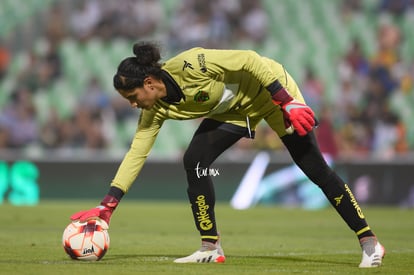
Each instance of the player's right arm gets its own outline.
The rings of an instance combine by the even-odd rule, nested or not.
[[[119,167],[117,172],[111,184],[112,187],[118,188],[126,194],[140,172],[151,150],[162,125],[164,120],[159,118],[155,110],[142,110],[142,113],[138,127],[130,147]]]
[[[70,219],[74,221],[79,220],[82,222],[91,219],[102,219],[109,225],[111,215],[118,205],[124,194],[128,192],[129,189],[135,180],[142,168],[146,159],[150,152],[164,120],[158,117],[155,110],[142,110],[138,127],[130,148],[123,159],[111,184],[111,187],[108,193],[97,207],[87,210],[80,211],[72,215]]]

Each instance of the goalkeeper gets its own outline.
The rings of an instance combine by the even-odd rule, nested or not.
[[[215,214],[215,194],[212,178],[208,175],[197,175],[197,169],[210,167],[218,156],[242,138],[254,138],[255,128],[262,119],[278,134],[296,164],[324,193],[332,205],[349,227],[355,232],[362,249],[362,260],[359,267],[377,267],[381,264],[385,251],[368,225],[363,213],[349,187],[327,164],[319,151],[313,131],[315,124],[314,112],[306,105],[295,81],[280,63],[260,56],[255,51],[239,50],[219,50],[195,48],[183,52],[161,64],[160,49],[154,43],[140,42],[133,46],[134,56],[126,58],[120,63],[113,79],[114,88],[135,108],[142,108],[137,129],[130,148],[120,165],[107,194],[98,207],[71,215],[72,220],[86,220],[99,217],[109,223],[111,215],[140,172],[163,123],[166,119],[174,119],[178,120],[204,118],[194,135],[183,158],[188,184],[187,192],[196,227],[201,235],[201,248],[189,256],[177,259],[175,263],[210,262],[225,262],[225,256],[221,246]]]

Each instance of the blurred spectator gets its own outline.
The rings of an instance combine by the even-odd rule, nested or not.
[[[111,105],[113,110],[114,111],[116,120],[122,123],[129,119],[129,118],[138,116],[140,110],[134,109],[131,106],[128,101],[127,101],[123,98],[122,97],[114,96],[111,101]]]
[[[132,14],[132,18],[136,20],[131,22],[127,22],[127,24],[131,30],[130,33],[131,38],[135,39],[137,38],[148,37],[154,34],[154,33],[159,27],[161,23],[160,19],[163,15],[162,8],[161,4],[159,0],[139,0],[137,1],[132,1],[132,9],[129,10]]]
[[[357,39],[353,39],[351,45],[351,46],[345,55],[345,60],[352,70],[355,75],[360,76],[365,76],[368,74],[369,70],[369,61],[367,57],[364,53],[361,46],[360,41]]]
[[[80,97],[79,101],[82,106],[87,109],[92,113],[100,114],[104,109],[110,108],[110,99],[106,91],[105,92],[97,77],[92,76],[86,86],[85,90]]]
[[[347,21],[351,18],[353,14],[361,12],[362,8],[362,5],[361,0],[342,0],[340,4],[340,10],[342,18],[346,21]]]
[[[51,149],[56,149],[62,146],[64,143],[63,131],[62,126],[65,122],[60,119],[58,112],[55,108],[51,108],[47,119],[43,125],[42,124],[41,130],[39,135],[40,143],[44,148]]]
[[[106,141],[103,134],[101,125],[102,123],[101,117],[97,114],[92,113],[86,108],[82,107],[78,107],[75,112],[74,116],[64,125],[64,134],[66,145],[66,147],[73,148],[98,149],[103,149],[107,146]]]
[[[400,89],[402,78],[407,75],[401,72],[400,58],[401,38],[401,32],[396,26],[388,22],[382,22],[378,27],[376,52],[371,58],[367,58],[362,51],[358,40],[354,40],[339,66],[341,88],[336,105],[337,109],[335,122],[341,130],[341,151],[345,156],[364,152],[368,155],[371,154],[376,157],[387,158],[394,156],[397,150],[404,150],[406,144],[404,127],[401,127],[399,115],[389,109],[391,95]]]
[[[353,77],[345,77],[340,81],[340,85],[338,95],[335,105],[335,112],[333,113],[334,121],[340,125],[344,124],[348,119],[349,115],[352,114],[358,113],[361,107],[363,94],[361,90],[356,87],[358,87],[354,81]]]
[[[0,81],[2,80],[7,73],[10,63],[11,55],[9,50],[5,42],[0,41]]]
[[[377,74],[375,71],[371,73],[368,83],[366,91],[364,91],[364,96],[362,99],[363,103],[362,110],[362,114],[366,120],[372,121],[381,116],[385,106],[386,106],[388,98],[387,96],[389,91],[381,78],[382,74]]]
[[[112,54],[110,42],[115,39],[139,40],[144,39],[159,39],[166,42],[166,52],[197,46],[220,48],[239,46],[254,48],[269,44],[275,48],[279,47],[269,34],[269,13],[260,0],[213,0],[209,1],[183,0],[170,2],[171,10],[163,5],[167,2],[156,0],[73,0],[53,3],[45,14],[43,28],[36,29],[44,40],[35,41],[34,46],[26,49],[27,60],[19,65],[14,81],[19,88],[11,87],[16,90],[25,89],[25,93],[34,94],[39,91],[47,93],[59,79],[67,81],[65,74],[66,60],[62,60],[59,50],[66,37],[74,38],[75,44],[87,42],[92,38],[96,38],[97,43],[104,42],[109,54],[101,57],[106,61],[99,64],[108,64],[118,57],[119,52]],[[325,109],[324,79],[325,75],[317,76],[310,67],[305,67],[305,77],[300,86],[307,103],[315,110],[321,124],[316,132],[327,138],[321,138],[322,142],[333,143],[334,138],[338,139],[337,147],[339,157],[386,156],[407,152],[414,143],[411,139],[407,142],[407,136],[413,137],[412,110],[414,69],[413,60],[401,60],[400,51],[404,42],[402,30],[398,26],[405,17],[394,18],[413,6],[414,0],[379,1],[368,4],[360,0],[343,0],[338,3],[344,16],[351,20],[353,12],[362,17],[367,8],[371,7],[386,13],[388,19],[396,19],[397,24],[375,17],[373,23],[378,25],[377,39],[374,55],[368,56],[364,50],[368,50],[366,36],[355,36],[349,41],[349,47],[344,51],[338,67],[338,91],[335,95],[332,110]],[[85,67],[76,87],[85,88],[75,94],[79,108],[73,111],[69,119],[62,118],[52,109],[42,126],[35,118],[36,110],[14,93],[10,102],[2,102],[0,118],[0,146],[17,147],[37,141],[45,148],[107,148],[109,143],[119,136],[117,125],[133,128],[130,118],[136,119],[140,111],[130,107],[129,103],[115,93],[109,95],[93,73],[89,74],[88,67]],[[238,142],[238,149],[253,150],[284,149],[279,140],[259,125],[256,136],[257,142],[253,143],[246,139]],[[12,59],[8,40],[0,44],[0,81],[5,75]],[[388,105],[395,94],[403,95],[403,103],[391,110]],[[17,121],[19,125],[30,125],[21,131],[11,127],[10,121]],[[411,71],[405,67],[404,62],[411,62]],[[15,135],[26,136],[13,140]],[[337,135],[332,137],[333,132],[332,126]],[[27,96],[27,101],[31,101],[31,96]],[[127,142],[120,142],[124,147]],[[74,62],[76,68],[80,65]],[[345,39],[350,39],[344,34]]]
[[[47,77],[49,82],[53,82],[60,78],[62,74],[62,64],[61,57],[58,51],[58,44],[57,44],[52,41],[47,41],[44,50],[44,52],[41,57],[41,62],[44,63],[45,69],[46,71],[47,69]]]
[[[363,119],[362,120],[358,113],[353,113],[355,114],[350,114],[350,116],[346,122],[340,126],[338,133],[339,138],[338,143],[339,155],[341,159],[351,159],[364,158],[369,156],[371,148],[371,136],[372,129],[366,126]]]
[[[183,0],[179,5],[171,21],[169,33],[170,44],[174,50],[190,48],[197,46],[202,46],[206,47],[209,39],[209,31],[210,5],[206,2],[200,2],[192,0]]]
[[[133,0],[115,1],[105,0],[99,2],[100,6],[100,17],[91,29],[90,33],[94,36],[98,37],[105,41],[109,41],[115,38],[134,39],[141,39],[144,37],[148,37],[153,35],[155,31],[159,28],[162,22],[163,10],[159,0]]]
[[[41,77],[39,77],[40,66],[39,64],[40,62],[38,57],[33,50],[32,50],[25,53],[25,63],[22,67],[17,76],[17,80],[20,84],[25,86],[34,92],[35,91],[42,85],[38,83],[43,82]]]
[[[397,151],[397,145],[399,150],[403,150],[404,142],[405,138],[400,134],[403,134],[400,127],[400,123],[397,116],[396,116],[390,111],[385,106],[381,112],[380,116],[375,122],[373,136],[373,144],[372,153],[374,157],[382,159],[390,159],[394,157]]]
[[[231,35],[231,22],[234,14],[238,12],[239,4],[234,1],[227,1],[213,0],[211,4],[211,11],[209,27],[209,46],[215,48],[223,48],[228,46],[230,41],[228,39]]]
[[[401,36],[401,32],[398,27],[388,22],[384,22],[379,26],[377,36],[377,44],[378,48],[376,53],[372,60],[373,66],[378,67],[385,67],[388,69],[390,69],[400,61],[400,53],[402,37]]]
[[[57,45],[62,42],[65,37],[67,36],[68,32],[68,27],[65,21],[66,17],[64,10],[61,3],[58,2],[53,4],[49,11],[47,12],[45,20],[45,36],[50,43],[54,45]]]
[[[413,7],[414,2],[409,0],[381,0],[379,4],[378,3],[378,8],[380,12],[386,12],[396,16],[401,16],[411,7],[409,6]]]
[[[409,144],[407,132],[407,127],[397,116],[396,131],[396,138],[394,147],[397,154],[403,155],[408,153],[409,151]]]
[[[332,161],[338,158],[338,154],[339,154],[338,150],[337,139],[334,127],[332,120],[332,111],[329,105],[322,104],[319,119],[319,124],[315,131],[316,138],[319,144],[320,151],[326,156],[328,156]]]
[[[109,96],[107,91],[105,91],[102,85],[99,81],[97,77],[92,76],[89,81],[85,90],[80,97],[79,102],[79,107],[86,109],[93,118],[93,122],[95,123],[95,127],[99,127],[100,134],[96,134],[102,136],[102,144],[106,143],[114,139],[116,134],[113,124],[114,125],[118,123],[123,123],[122,119],[116,120],[116,114],[111,101],[111,97]],[[126,103],[129,103],[124,98],[120,98]],[[127,104],[130,110],[132,109],[129,104]],[[116,96],[115,92],[113,96]]]
[[[57,50],[57,45],[49,43],[46,41],[42,41],[45,43],[40,43],[39,49],[31,49],[27,54],[26,59],[26,63],[22,69],[19,73],[17,77],[19,84],[25,86],[34,93],[39,89],[43,88],[47,88],[51,86],[55,80],[56,80],[60,77],[62,72],[61,65],[61,61],[60,56]]]
[[[242,0],[241,3],[241,9],[240,24],[241,28],[240,30],[241,36],[237,39],[251,41],[258,44],[263,42],[267,37],[268,31],[268,16],[259,0]]]
[[[235,40],[241,42],[251,42],[256,45],[263,43],[268,33],[268,16],[260,1],[256,0],[228,1],[210,1],[206,2],[193,0],[182,0],[176,10],[171,22],[169,32],[169,45],[175,50],[188,48],[196,46],[220,48],[224,48],[229,45],[233,44]]]
[[[86,0],[84,1],[77,1],[77,5],[75,10],[71,12],[70,19],[70,29],[74,37],[80,41],[85,41],[89,39],[93,35],[96,28],[102,17],[102,12],[100,3],[96,0]]]
[[[5,124],[4,118],[0,114],[0,149],[6,149],[10,148],[10,141],[9,132],[6,125]]]
[[[36,111],[32,101],[32,93],[27,89],[22,87],[12,93],[10,102],[6,107],[1,114],[2,125],[7,129],[9,137],[9,146],[13,148],[17,148],[21,149],[30,144],[37,141],[38,135],[37,124],[35,119],[36,117]]]
[[[321,79],[316,76],[314,70],[308,66],[305,71],[305,78],[302,83],[301,88],[302,93],[304,98],[306,102],[314,111],[317,117],[319,115],[321,110],[320,109],[323,104],[324,92],[324,87]]]
[[[367,81],[370,71],[370,62],[368,57],[362,50],[360,42],[358,39],[353,39],[349,47],[346,51],[342,59],[339,64],[338,68],[339,80],[341,85],[341,89],[344,94],[341,93],[339,96],[341,100],[338,100],[339,106],[343,111],[350,106],[351,101],[355,103],[361,98],[362,91],[366,90]],[[343,105],[342,100],[347,99],[346,100]],[[352,105],[356,106],[356,104],[352,104]]]

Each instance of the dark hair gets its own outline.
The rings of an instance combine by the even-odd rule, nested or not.
[[[140,42],[133,45],[133,52],[136,57],[129,57],[122,60],[118,67],[117,72],[113,78],[113,85],[116,90],[130,90],[139,87],[143,87],[143,82],[146,77],[150,75],[155,77],[159,79],[161,78],[161,65],[159,62],[161,58],[160,51],[159,47],[155,43],[149,42]]]

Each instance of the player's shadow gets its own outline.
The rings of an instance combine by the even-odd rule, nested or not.
[[[302,257],[294,256],[244,256],[242,257],[245,261],[246,257],[248,259],[254,259],[270,261],[275,262],[285,261],[286,262],[307,263],[317,263],[333,265],[348,265],[353,266],[355,263],[347,261],[330,260],[320,259],[311,259]],[[234,256],[234,258],[242,258],[239,256]],[[226,257],[232,257],[227,255],[226,255]]]
[[[296,256],[240,256],[226,255],[226,263],[231,263],[233,259],[242,259],[243,262],[249,261],[250,258],[253,261],[257,260],[262,261],[271,262],[276,264],[282,262],[307,263],[317,263],[331,265],[352,266],[356,263],[353,262],[336,260],[312,259]],[[153,261],[160,262],[172,262],[174,259],[182,257],[182,255],[171,255],[149,254],[116,254],[114,255],[108,255],[101,260],[104,261],[113,261],[129,259],[137,259],[142,258],[147,260],[144,261],[152,261],[147,258],[153,258]]]

